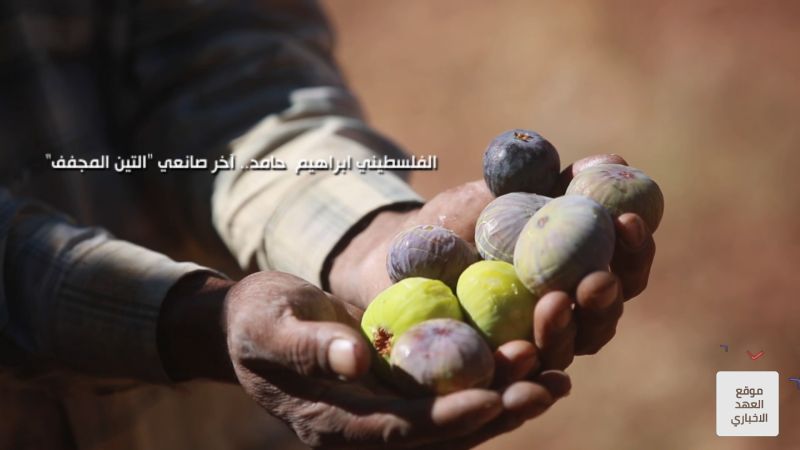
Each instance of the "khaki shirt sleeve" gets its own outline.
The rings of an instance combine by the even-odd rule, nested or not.
[[[292,273],[320,286],[322,265],[334,247],[358,221],[375,210],[389,206],[420,203],[422,199],[397,174],[355,171],[297,172],[299,160],[305,160],[362,161],[377,155],[403,156],[401,152],[358,119],[336,113],[355,108],[354,101],[345,90],[332,88],[310,88],[294,92],[292,105],[285,113],[269,116],[231,145],[237,161],[259,160],[269,157],[286,163],[286,171],[245,171],[219,174],[216,179],[212,206],[215,227],[244,268],[254,264],[263,269],[274,269]]]
[[[162,2],[145,0],[134,11],[142,25],[137,30],[130,66],[138,82],[134,97],[138,104],[133,145],[141,153],[156,153],[162,158],[192,155],[209,158],[209,163],[233,153],[237,165],[274,156],[286,162],[288,171],[221,171],[212,176],[207,170],[153,175],[147,182],[173,221],[202,242],[217,233],[246,270],[275,269],[292,273],[320,285],[323,261],[354,225],[374,210],[422,200],[398,175],[354,172],[336,176],[331,173],[295,174],[296,161],[302,159],[406,157],[399,148],[366,124],[357,102],[334,62],[332,32],[318,4],[310,1],[277,2]]]

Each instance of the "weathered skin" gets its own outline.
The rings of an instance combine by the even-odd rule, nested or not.
[[[494,375],[494,357],[486,343],[474,329],[465,323],[451,319],[435,319],[422,322],[411,328],[397,340],[391,354],[390,362],[394,379],[407,390],[415,384],[420,390],[429,394],[442,395],[469,388],[484,388],[489,386]]]
[[[613,254],[615,242],[615,231],[613,222],[608,212],[602,205],[587,197],[579,195],[569,195],[556,198],[540,209],[528,222],[521,233],[515,248],[514,265],[517,275],[525,286],[538,297],[554,290],[559,290],[574,293],[578,283],[585,275],[598,270],[607,270]]]
[[[560,161],[558,153],[553,145],[536,132],[522,129],[514,129],[497,136],[489,145],[484,154],[483,160],[484,178],[489,188],[494,195],[498,196],[512,192],[527,192],[548,195],[556,183],[560,168]]]
[[[457,296],[465,313],[465,320],[480,331],[493,349],[505,343],[517,339],[532,341],[533,312],[537,299],[523,284],[519,279],[512,264],[502,261],[481,261],[470,266],[459,278]]]
[[[651,232],[656,230],[662,218],[664,205],[663,195],[658,185],[648,176],[640,170],[632,167],[616,164],[600,164],[584,169],[573,178],[566,191],[567,194],[578,194],[588,196],[606,207],[614,217],[627,212],[636,213],[644,220]]]
[[[500,196],[487,205],[479,216],[475,230],[475,241],[477,249],[482,258],[486,260],[498,260],[513,263],[514,246],[521,231],[532,215],[548,202],[551,198],[531,193],[515,192]]]
[[[373,345],[379,355],[388,361],[394,341],[411,327],[425,320],[436,318],[447,318],[462,320],[462,313],[457,299],[449,287],[440,281],[417,277],[402,280],[381,292],[369,305],[362,316],[361,327],[363,332]]]
[[[440,280],[454,290],[458,279],[462,271],[471,264],[479,260],[476,250],[452,231],[441,226],[429,225],[418,225],[397,235],[392,242],[387,259],[387,269],[390,279],[394,282],[411,277],[421,277]]]

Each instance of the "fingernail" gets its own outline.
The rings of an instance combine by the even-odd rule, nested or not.
[[[637,218],[632,220],[635,225],[634,228],[629,235],[629,239],[627,239],[627,244],[631,249],[636,250],[640,249],[644,243],[647,233],[643,220]]]
[[[561,329],[565,329],[567,327],[571,320],[572,311],[568,307],[559,313],[556,323],[557,328]]]
[[[597,307],[602,308],[606,308],[610,306],[617,298],[619,293],[619,284],[616,278],[612,278],[610,282],[607,285],[603,287],[602,292],[596,304]]]
[[[332,371],[347,378],[354,378],[356,375],[356,360],[355,349],[353,343],[344,339],[335,339],[330,345],[328,349],[328,362]]]
[[[542,384],[557,398],[565,397],[571,393],[572,384],[571,383],[571,379],[562,372],[558,371],[549,370],[541,373],[537,381]]]
[[[503,405],[506,410],[513,411],[518,411],[528,406],[531,402],[531,397],[529,392],[516,392],[523,390],[518,388],[518,386],[514,385],[507,389],[503,396]]]

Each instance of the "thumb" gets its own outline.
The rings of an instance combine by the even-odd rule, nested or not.
[[[284,320],[275,336],[276,353],[272,356],[282,365],[302,375],[310,376],[323,375],[331,375],[348,380],[353,380],[366,373],[369,368],[371,355],[367,344],[362,336],[355,330],[343,324],[332,322],[317,322],[294,320]]]

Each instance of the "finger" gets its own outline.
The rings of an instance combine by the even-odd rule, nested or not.
[[[615,221],[615,225],[617,233],[617,238],[614,255],[611,264],[611,269],[621,280],[623,296],[626,300],[638,295],[646,288],[656,249],[654,240],[645,223],[637,214],[626,213],[619,216]]]
[[[545,386],[554,398],[558,399],[569,395],[572,386],[570,377],[565,372],[556,370],[549,370],[543,372],[535,378],[535,382]]]
[[[560,174],[551,196],[555,197],[563,195],[572,179],[576,175],[587,168],[600,164],[614,164],[629,165],[621,156],[614,154],[599,154],[583,158],[566,167]]]
[[[507,412],[527,420],[541,414],[544,410],[555,402],[555,398],[546,387],[540,384],[524,381],[518,381],[508,387],[502,394],[503,408]]]
[[[314,322],[297,320],[291,316],[270,324],[265,324],[264,327],[274,327],[270,332],[254,336],[247,340],[241,356],[243,362],[247,367],[264,369],[263,364],[276,365],[304,376],[336,376],[344,379],[353,380],[366,373],[369,368],[371,355],[369,348],[363,337],[354,329],[346,325],[334,322]]]
[[[534,311],[534,341],[540,352],[540,358],[543,369],[564,369],[572,362],[574,355],[575,325],[573,320],[572,301],[563,291],[555,291],[544,295],[537,304]]]
[[[553,405],[559,396],[554,395],[548,386],[540,384],[523,382],[517,382],[503,392],[503,403],[505,410],[502,414],[475,433],[448,443],[447,449],[465,449],[472,448],[499,435],[509,432],[519,427],[527,421],[539,416]],[[559,372],[566,378],[568,384],[568,377],[563,372]]]
[[[618,321],[624,311],[619,279],[611,272],[599,271],[588,275],[581,280],[576,291],[576,306],[574,311],[577,330],[575,349],[575,354],[593,354],[600,350],[615,334]]]
[[[329,391],[323,400],[328,404],[336,406],[339,412],[346,412],[346,417],[340,417],[338,421],[344,425],[338,434],[328,436],[329,444],[342,444],[359,442],[369,447],[384,448],[404,447],[446,442],[475,432],[500,415],[503,411],[503,399],[497,392],[480,389],[470,389],[439,397],[405,400],[394,397],[374,397],[352,392],[346,389],[334,388]]]
[[[501,345],[495,352],[495,370],[494,387],[505,387],[512,383],[523,379],[533,372],[537,371],[541,364],[539,360],[537,347],[530,342],[522,340],[515,340]]]

